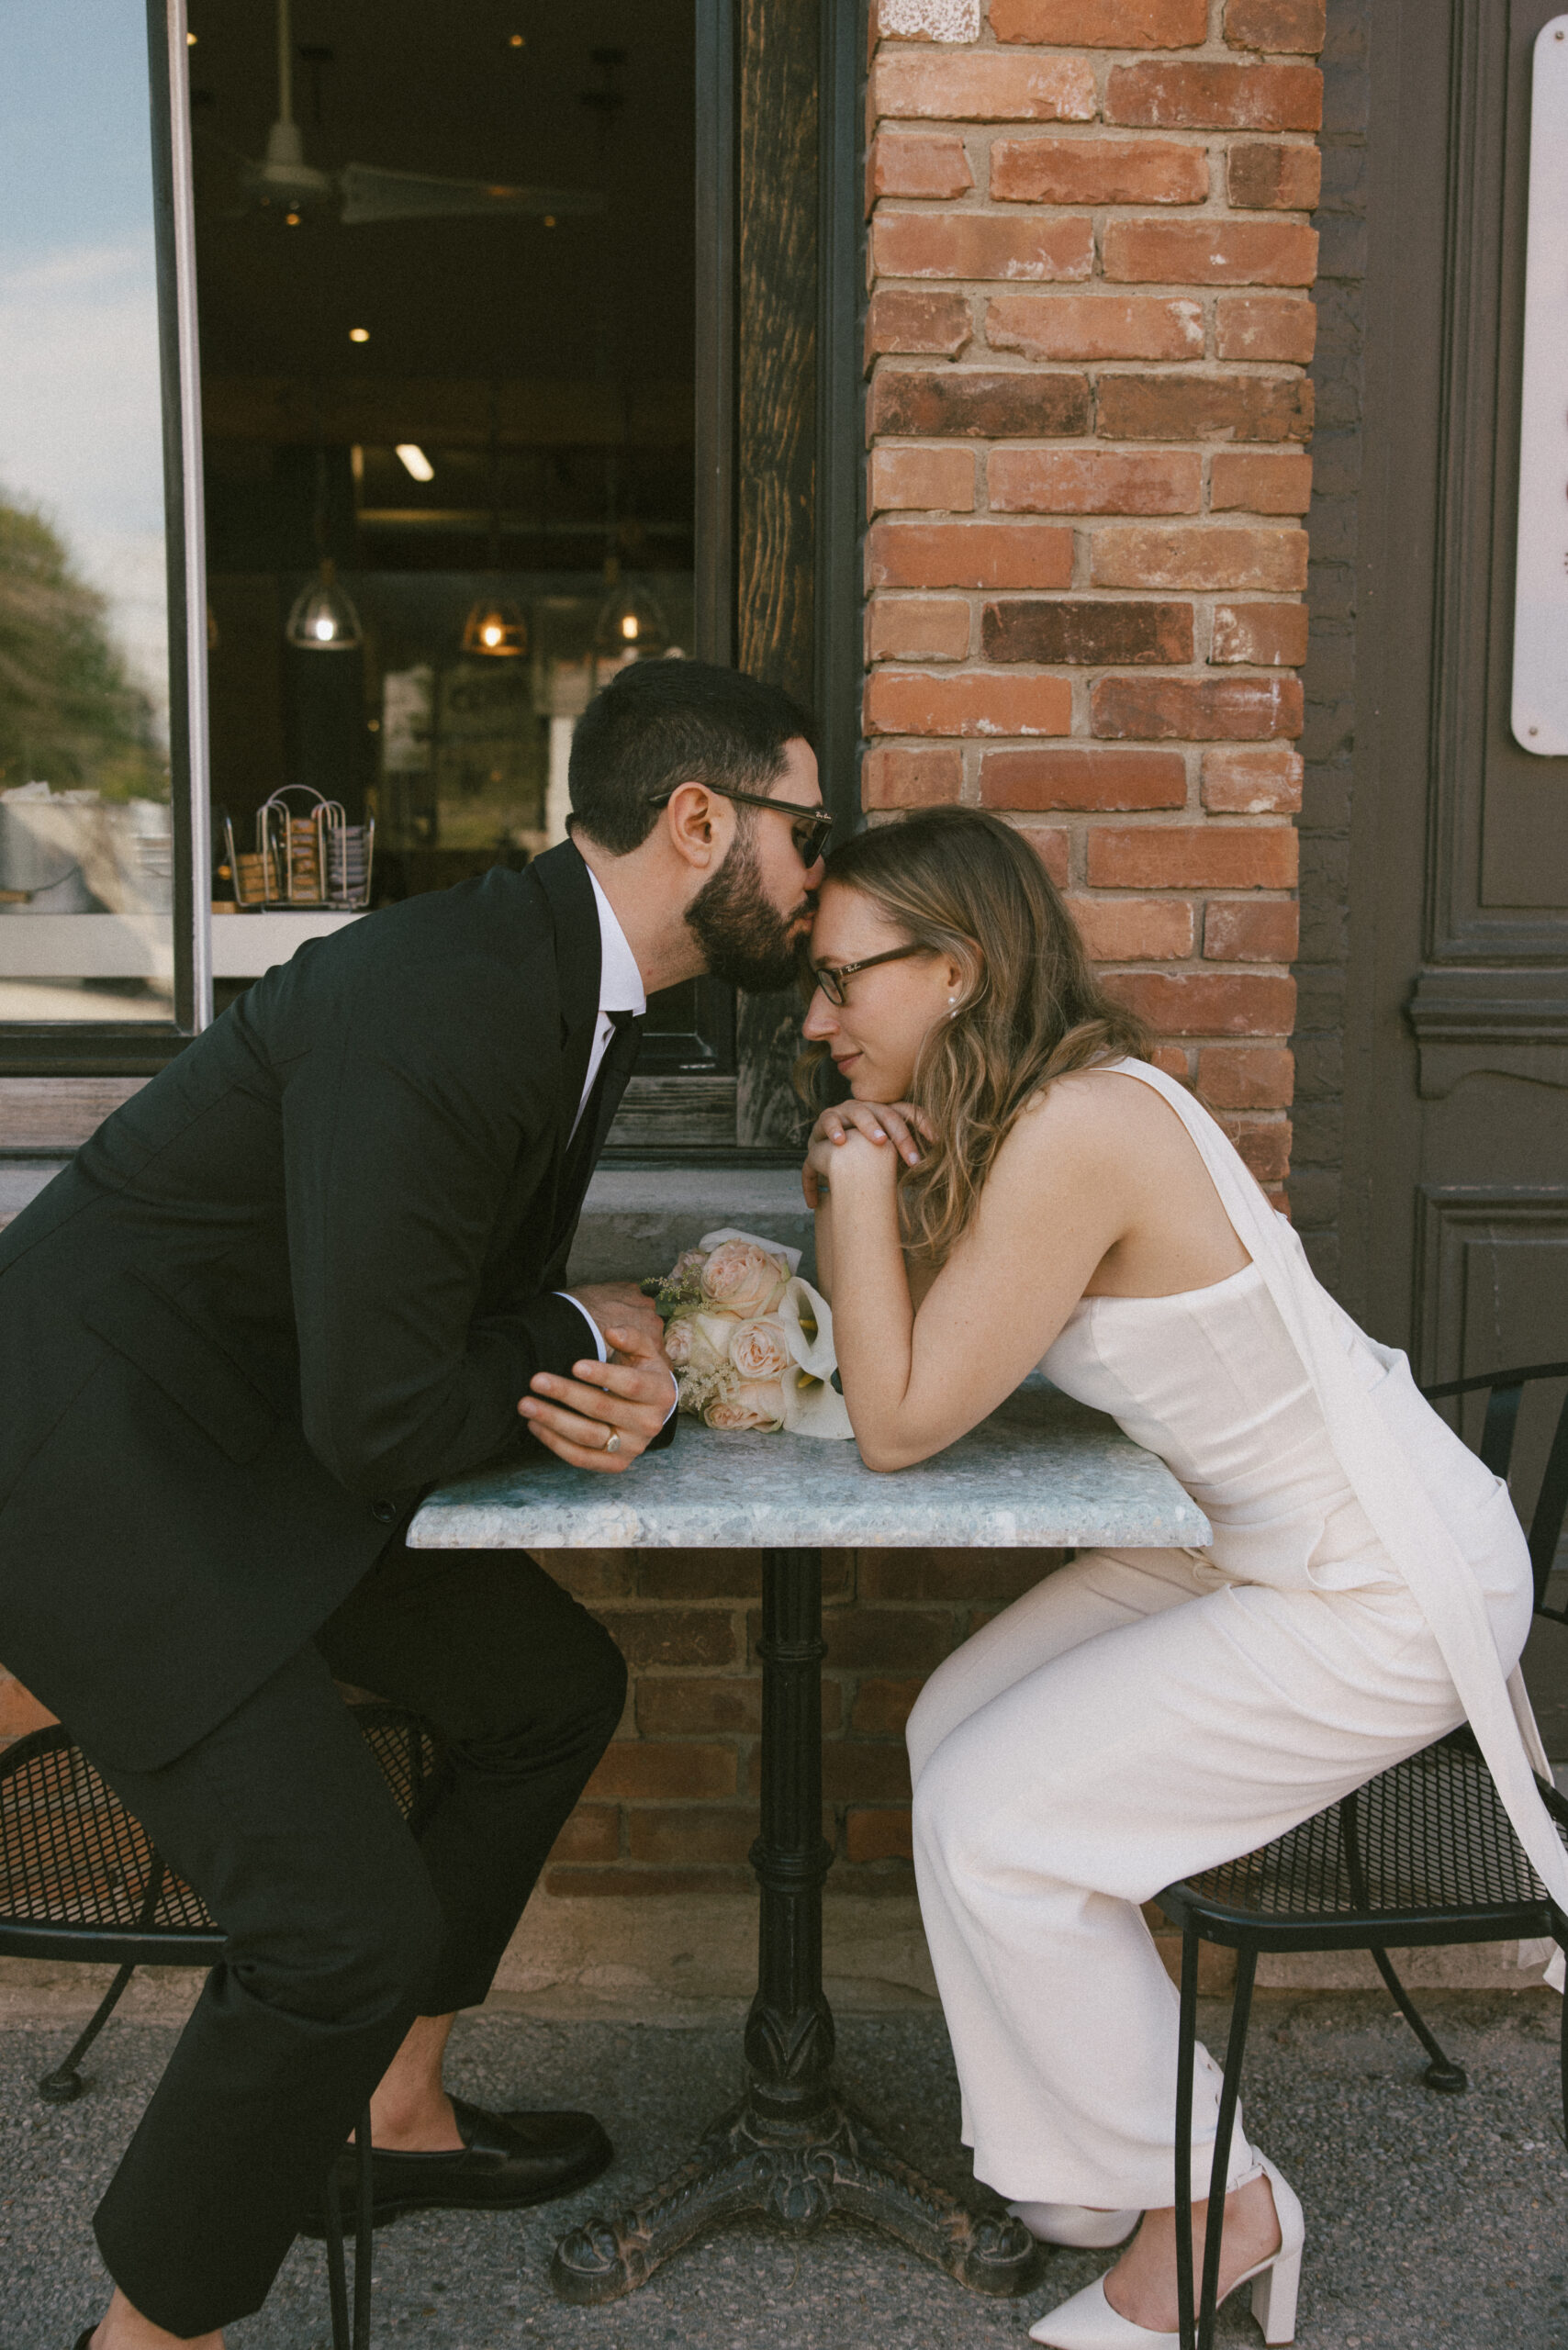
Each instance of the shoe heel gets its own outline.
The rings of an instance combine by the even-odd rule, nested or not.
[[[1293,2251],[1282,2252],[1276,2261],[1255,2280],[1251,2288],[1251,2312],[1262,2331],[1265,2343],[1271,2346],[1291,2344],[1294,2337],[1303,2247],[1298,2244]]]

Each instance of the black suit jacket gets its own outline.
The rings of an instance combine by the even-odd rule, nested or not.
[[[69,1166],[0,1237],[0,1658],[110,1766],[153,1768],[192,1744],[302,1645],[356,1583],[424,1486],[500,1454],[539,1452],[515,1407],[537,1371],[566,1371],[591,1348],[578,1310],[554,1295],[619,1086],[602,1080],[568,1148],[597,1016],[600,934],[587,868],[569,844],[538,859],[375,914],[276,968],[102,1126]]]

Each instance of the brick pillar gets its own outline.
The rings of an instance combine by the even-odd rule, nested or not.
[[[949,800],[1002,811],[1025,832],[1063,889],[1106,981],[1157,1030],[1161,1065],[1196,1084],[1265,1184],[1280,1187],[1288,1169],[1296,874],[1306,551],[1316,234],[1305,217],[1317,203],[1323,0],[879,0],[869,83],[868,506],[865,803],[873,812]]]

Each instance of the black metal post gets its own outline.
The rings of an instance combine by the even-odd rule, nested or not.
[[[821,1627],[821,1553],[812,1550],[765,1552],[763,1630],[758,1651],[763,1666],[762,1825],[750,1858],[760,1886],[758,1988],[749,2013],[744,2042],[750,2078],[749,2103],[757,2115],[786,2125],[815,2113],[829,2102],[835,2030],[822,1987],[822,1887],[834,1855],[822,1832],[821,1767],[821,1662],[826,1651]]]
[[[748,2212],[764,2213],[790,2231],[808,2232],[834,2210],[876,2224],[974,2290],[1011,2297],[1031,2288],[1039,2252],[1025,2227],[1003,2215],[978,2215],[889,2154],[836,2094],[831,2073],[835,2035],[822,1986],[822,1886],[833,1856],[821,1827],[821,1552],[813,1550],[764,1550],[762,1831],[751,1855],[761,1890],[758,1985],[744,2036],[748,2082],[741,2106],[717,2121],[691,2158],[659,2187],[618,2216],[593,2218],[557,2244],[550,2276],[558,2297],[577,2306],[607,2303],[645,2281],[672,2254],[712,2224]]]

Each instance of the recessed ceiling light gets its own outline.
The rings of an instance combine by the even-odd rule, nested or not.
[[[370,337],[369,330],[363,327],[354,327],[349,330],[349,338],[353,343],[363,344],[368,342]]]
[[[509,36],[509,46],[515,50],[522,49],[526,44],[526,36],[521,32],[514,32]]]
[[[556,216],[547,215],[543,217],[543,226],[548,229],[554,229],[556,225]]]
[[[198,37],[195,31],[187,30],[186,38],[187,47],[193,47],[196,45]]]
[[[290,210],[286,216],[286,225],[292,227],[299,225],[301,217],[297,211]]]
[[[407,471],[414,479],[422,483],[432,480],[434,469],[421,447],[413,443],[397,444],[396,453]]]

